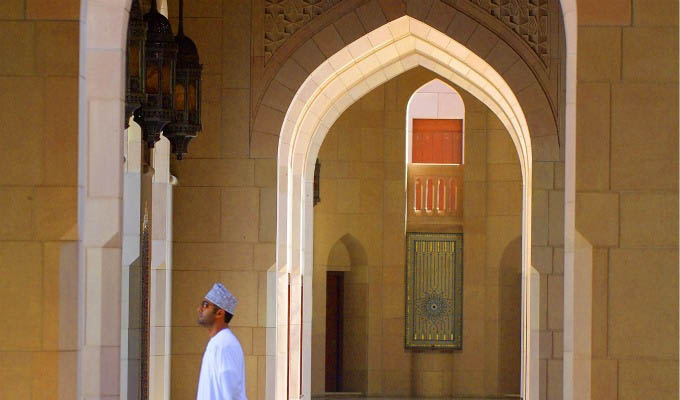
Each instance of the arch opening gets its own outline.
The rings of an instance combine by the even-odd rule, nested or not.
[[[362,240],[353,234],[348,228],[331,222],[322,228],[328,233],[332,232],[332,238],[343,235],[333,242],[333,239],[317,241],[315,250],[316,256],[314,271],[314,320],[311,348],[313,369],[311,378],[312,396],[323,396],[327,393],[347,392],[354,393],[366,393],[366,387],[368,367],[367,361],[368,329],[367,307],[369,300],[367,277],[370,268],[368,254]]]
[[[435,216],[440,218],[422,220],[432,222],[437,221],[437,225],[461,225],[463,214],[462,204],[463,182],[463,167],[465,155],[465,105],[461,96],[454,88],[437,77],[423,85],[413,92],[406,105],[405,140],[405,153],[407,196],[406,209],[407,231],[410,224],[421,217]]]
[[[472,94],[490,109],[507,129],[517,151],[522,174],[522,383],[522,393],[526,399],[530,378],[538,374],[538,358],[530,344],[538,339],[531,336],[529,300],[538,294],[530,281],[531,203],[531,140],[526,119],[517,99],[503,78],[483,60],[462,45],[419,21],[406,16],[378,28],[339,51],[316,69],[297,92],[285,117],[280,135],[278,165],[279,172],[277,252],[278,299],[290,302],[291,313],[287,314],[282,303],[277,308],[278,317],[277,332],[287,333],[285,344],[279,338],[276,355],[276,397],[297,394],[310,396],[310,365],[311,313],[312,269],[313,218],[312,203],[314,163],[326,134],[337,118],[351,105],[372,89],[396,76],[417,66],[421,66],[434,72]]]
[[[434,79],[416,90],[411,96],[407,104],[406,135],[406,163],[434,163],[463,164],[464,130],[465,105],[459,93],[452,87],[439,79]],[[417,145],[427,138],[416,138],[416,148],[414,148],[414,122],[416,120],[447,120],[460,121],[461,128],[460,137],[449,138],[442,143],[438,142],[430,145],[436,147],[444,147],[443,155],[432,155],[427,153],[423,154],[423,148]]]

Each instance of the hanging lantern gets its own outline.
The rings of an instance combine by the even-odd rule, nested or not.
[[[143,139],[151,148],[160,138],[160,134],[167,124],[171,122],[173,117],[173,100],[175,67],[177,50],[170,23],[167,18],[160,14],[157,9],[156,0],[152,0],[151,9],[143,18],[147,29],[147,36],[144,49],[145,77],[144,87],[146,96],[145,102],[135,113],[135,120],[142,128]]]
[[[183,0],[179,1],[179,24],[178,33],[174,40],[178,48],[174,92],[174,108],[173,121],[165,127],[163,133],[171,143],[171,150],[176,156],[179,161],[187,151],[189,141],[196,136],[197,132],[201,130],[201,78],[202,66],[199,61],[198,51],[193,41],[183,33]]]
[[[144,61],[145,27],[139,0],[133,0],[130,9],[127,33],[126,72],[125,122],[125,128],[129,128],[129,120],[135,110],[140,108],[145,99],[144,84],[145,69]]]

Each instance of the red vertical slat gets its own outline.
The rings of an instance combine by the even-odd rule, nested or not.
[[[414,201],[414,205],[415,211],[422,211],[422,204],[423,206],[422,195],[423,187],[422,182],[420,178],[415,179]]]
[[[452,159],[451,163],[458,164],[462,164],[462,150],[463,152],[462,143],[462,132],[451,132],[452,140],[452,150],[451,148]]]
[[[433,149],[433,145],[432,140],[433,142],[432,133],[430,132],[423,133],[424,138],[423,143],[423,162],[428,163],[432,163],[434,156]]]
[[[426,209],[431,211],[432,209],[433,211],[434,199],[434,182],[432,178],[427,178],[426,191]]]
[[[442,156],[441,163],[450,164],[455,163],[454,158],[454,142],[453,144],[454,137],[454,133],[450,131],[445,131],[441,133],[442,137]]]
[[[451,209],[454,214],[458,214],[458,202],[457,195],[458,191],[457,182],[456,178],[451,178],[450,181],[450,199]]]
[[[437,209],[438,207],[438,212],[442,213],[446,211],[446,183],[444,179],[440,177],[437,181],[438,202]]]
[[[442,132],[438,131],[434,131],[436,132],[432,132],[432,150],[433,152],[432,163],[441,163],[443,156],[443,141]]]
[[[414,131],[412,137],[413,142],[412,143],[412,163],[422,163],[423,158],[422,151],[422,132]]]

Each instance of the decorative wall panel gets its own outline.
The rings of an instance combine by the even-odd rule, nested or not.
[[[549,35],[550,21],[548,5],[548,0],[468,0],[500,20],[509,27],[529,45],[547,67],[549,60]],[[453,0],[443,0],[448,3],[453,3]]]
[[[549,0],[463,0],[491,15],[502,22],[531,47],[545,67],[549,66],[550,52],[550,25],[557,22],[551,20],[551,15],[549,11]],[[265,0],[264,7],[264,48],[265,60],[269,59],[280,46],[293,34],[314,18],[330,9],[343,0]],[[439,0],[455,8],[459,0]]]
[[[319,15],[341,1],[342,0],[265,0],[265,27],[264,36],[265,58],[267,61],[275,51],[295,32],[315,17]]]
[[[407,233],[406,311],[405,344],[406,348],[419,349],[462,349],[462,281],[463,267],[462,263],[463,233]]]

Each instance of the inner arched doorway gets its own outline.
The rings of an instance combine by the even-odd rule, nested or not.
[[[312,203],[314,162],[328,129],[345,109],[373,88],[406,71],[418,66],[428,69],[466,90],[492,110],[509,133],[516,148],[522,173],[522,289],[522,392],[527,392],[532,369],[538,369],[537,353],[532,352],[531,317],[529,305],[535,296],[530,279],[531,207],[532,150],[528,124],[517,99],[505,80],[483,60],[455,41],[417,20],[406,16],[393,21],[361,38],[327,60],[305,81],[292,102],[282,128],[279,146],[279,173],[277,259],[277,314],[276,397],[310,395],[311,338],[312,248]]]
[[[314,247],[311,381],[312,397],[342,391],[346,395],[401,397],[483,397],[519,394],[520,379],[521,245],[521,176],[517,153],[511,140],[492,112],[467,92],[457,95],[452,86],[427,69],[416,67],[378,86],[344,111],[330,129],[319,151],[321,200],[314,208]],[[462,313],[429,320],[440,326],[462,316],[462,337],[462,348],[440,349],[405,347],[406,309],[406,238],[422,232],[445,238],[459,233],[464,235],[462,302]],[[453,165],[422,163],[429,160],[408,160],[408,121],[439,117],[444,123],[464,117],[463,108],[468,108],[464,186],[458,186],[466,195],[458,197],[465,211],[463,218],[443,209],[449,200],[426,201],[429,212],[425,216],[420,205],[415,215],[409,212],[415,204],[406,205],[405,185],[411,199],[413,179],[410,172],[419,171],[418,176],[434,171],[441,178],[448,170],[462,170],[461,160],[453,157]],[[324,278],[331,263],[326,256],[337,248],[336,238],[348,231],[361,242],[369,244],[365,268],[351,268],[359,279],[349,277],[345,298],[348,302],[343,344],[349,345],[336,352],[343,354],[345,373],[335,374],[323,357],[323,328],[328,345],[328,307],[324,318],[322,314],[331,297]],[[436,294],[451,287],[435,277],[428,285],[427,293]],[[324,373],[335,375],[344,386],[324,384]],[[460,303],[448,293],[443,297],[452,304]],[[511,242],[517,251],[505,251]],[[492,155],[487,158],[487,145]],[[417,293],[420,301],[427,298]]]

